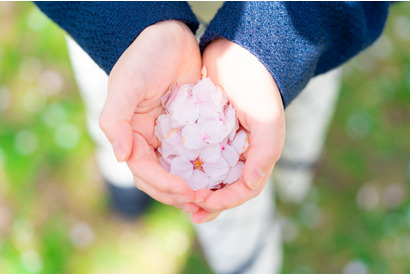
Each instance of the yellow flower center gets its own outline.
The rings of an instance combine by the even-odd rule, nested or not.
[[[203,172],[204,172],[203,167],[203,163],[204,163],[200,157],[198,157],[194,160],[190,162],[193,164],[193,168],[196,169],[198,169],[202,171]]]

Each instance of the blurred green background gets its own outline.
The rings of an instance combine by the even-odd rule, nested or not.
[[[139,222],[127,222],[110,213],[107,196],[93,155],[94,145],[86,132],[84,108],[71,71],[63,32],[43,15],[31,2],[0,2],[0,273],[211,273],[200,251],[188,216],[174,208],[155,203]],[[284,222],[284,273],[340,273],[344,272],[395,273],[410,273],[410,202],[409,198],[410,166],[410,3],[401,3],[392,7],[384,34],[375,45],[345,66],[341,94],[322,158],[317,168],[314,186],[306,199],[299,205],[292,205],[279,200],[278,207]]]

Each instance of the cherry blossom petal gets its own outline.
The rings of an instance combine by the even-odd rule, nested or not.
[[[239,155],[235,148],[227,144],[226,145],[221,147],[222,151],[221,152],[222,157],[224,158],[230,167],[234,167],[237,163],[239,159]]]
[[[200,157],[204,162],[208,163],[216,162],[221,156],[221,148],[219,144],[210,144],[203,148],[200,152]]]
[[[192,176],[193,171],[193,167],[190,161],[187,161],[180,157],[176,157],[171,161],[170,166],[170,173],[181,176],[183,178],[186,180],[187,179]]]
[[[196,123],[200,126],[202,126],[209,122],[213,120],[215,120],[215,118],[206,117],[201,114],[200,114]]]
[[[212,101],[203,101],[205,102],[200,102],[199,108],[200,106],[200,112],[202,116],[212,118],[218,118],[219,116],[218,111],[217,113],[218,106]]]
[[[224,137],[226,138],[220,143],[222,149],[222,146],[226,145],[226,143],[227,145],[229,140],[228,137]]]
[[[225,160],[221,157],[216,162],[208,163],[205,162],[203,165],[204,172],[211,178],[216,181],[220,181],[221,182],[226,176],[229,170],[229,166]]]
[[[212,94],[216,92],[216,87],[213,83],[210,78],[205,78],[200,81],[192,88],[192,92],[200,102],[205,102],[210,100]]]
[[[210,178],[209,177],[209,182],[207,187],[205,188],[210,189],[218,189],[221,185],[221,181],[217,181],[213,180]]]
[[[168,135],[168,136],[163,139],[161,147],[158,149],[161,154],[166,158],[167,158],[171,155],[176,155],[177,153],[177,149],[181,144],[181,137],[180,130],[176,128],[171,131]]]
[[[225,180],[224,178],[223,183],[230,184],[235,182],[239,179],[242,172],[244,166],[244,162],[242,161],[238,161],[238,162],[235,166],[231,168],[227,174]]]
[[[225,114],[223,110],[219,112],[218,113],[218,120],[220,121],[224,121],[225,119]]]
[[[229,104],[225,110],[225,115],[224,124],[226,127],[228,132],[231,133],[232,131],[236,131],[238,128],[239,127],[237,118],[236,117],[235,110],[231,104]]]
[[[163,106],[166,110],[169,104],[173,99],[175,97],[175,93],[176,93],[178,87],[177,82],[174,86],[169,89],[169,91],[162,96],[161,99],[162,106]]]
[[[164,143],[168,144],[176,148],[181,144],[181,131],[177,128],[174,129],[173,128],[163,140],[163,144]]]
[[[178,155],[172,147],[163,143],[161,147],[158,148],[158,152],[162,155],[162,157],[168,161],[170,161],[170,160]]]
[[[218,117],[217,111],[221,111],[222,107],[218,106],[212,96],[217,93],[217,88],[209,78],[205,78],[200,81],[193,87],[192,92],[198,100],[200,104],[200,114],[206,117],[214,118]]]
[[[172,100],[173,101],[170,101],[166,109],[170,112],[172,112],[177,109],[181,107],[184,104],[188,97],[188,94],[191,92],[193,85],[189,84],[185,84],[178,88]]]
[[[191,176],[186,180],[190,188],[195,191],[206,188],[208,186],[209,180],[208,176],[203,172],[199,170],[195,169],[197,170],[194,170]]]
[[[197,100],[193,99],[188,99],[178,108],[174,110],[171,114],[172,117],[178,122],[185,125],[188,124],[194,123],[197,119],[199,115],[199,104]]]
[[[227,135],[226,127],[224,125],[221,121],[217,120],[212,120],[202,126],[202,136],[205,141],[209,143],[220,143]]]
[[[178,155],[186,160],[190,160],[189,161],[196,159],[199,155],[199,151],[198,150],[194,150],[188,149],[184,146],[182,145],[178,147],[177,150]]]
[[[240,130],[236,135],[234,139],[230,144],[231,146],[235,148],[239,155],[240,154],[241,154],[247,150],[249,144],[248,143],[248,137],[245,131],[244,130]]]
[[[223,110],[224,106],[227,104],[228,100],[228,99],[226,95],[223,91],[218,85],[216,88],[216,92],[211,95],[211,97],[213,101],[217,107],[217,110],[218,112]]]
[[[187,149],[191,149],[196,150],[194,149],[199,149],[205,146],[206,144],[201,134],[201,129],[199,125],[195,124],[189,124],[184,127],[181,132],[182,142],[182,143]]]
[[[237,133],[236,131],[232,129],[229,134],[228,137],[230,141],[234,140],[235,137]]]
[[[162,141],[171,131],[171,118],[167,115],[160,115],[157,120],[156,122],[156,126],[155,127],[154,132],[158,139],[162,142]]]

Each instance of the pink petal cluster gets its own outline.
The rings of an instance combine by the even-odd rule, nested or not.
[[[239,124],[233,107],[220,87],[214,85],[210,78],[204,78],[195,85],[188,84],[179,87],[175,86],[161,99],[166,113],[158,117],[155,128],[155,134],[162,144],[158,149],[161,165],[169,172],[180,176],[185,179],[190,187],[194,190],[205,189],[218,189],[224,184],[230,184],[238,180],[245,163],[239,159],[241,154],[247,150],[248,144],[248,138],[246,133],[243,129],[239,129]]]

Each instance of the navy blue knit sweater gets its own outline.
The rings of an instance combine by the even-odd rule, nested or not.
[[[294,99],[312,77],[335,68],[373,43],[381,34],[388,14],[389,4],[385,2],[226,2],[218,12],[201,39],[200,46],[202,51],[211,42],[219,37],[223,37],[244,47],[257,57],[265,66],[274,78],[280,90],[285,108]],[[94,60],[101,67],[109,74],[112,68],[121,55],[139,34],[144,29],[150,25],[165,20],[179,20],[185,22],[194,33],[199,25],[187,2],[37,2],[38,7],[54,21],[69,33]]]

